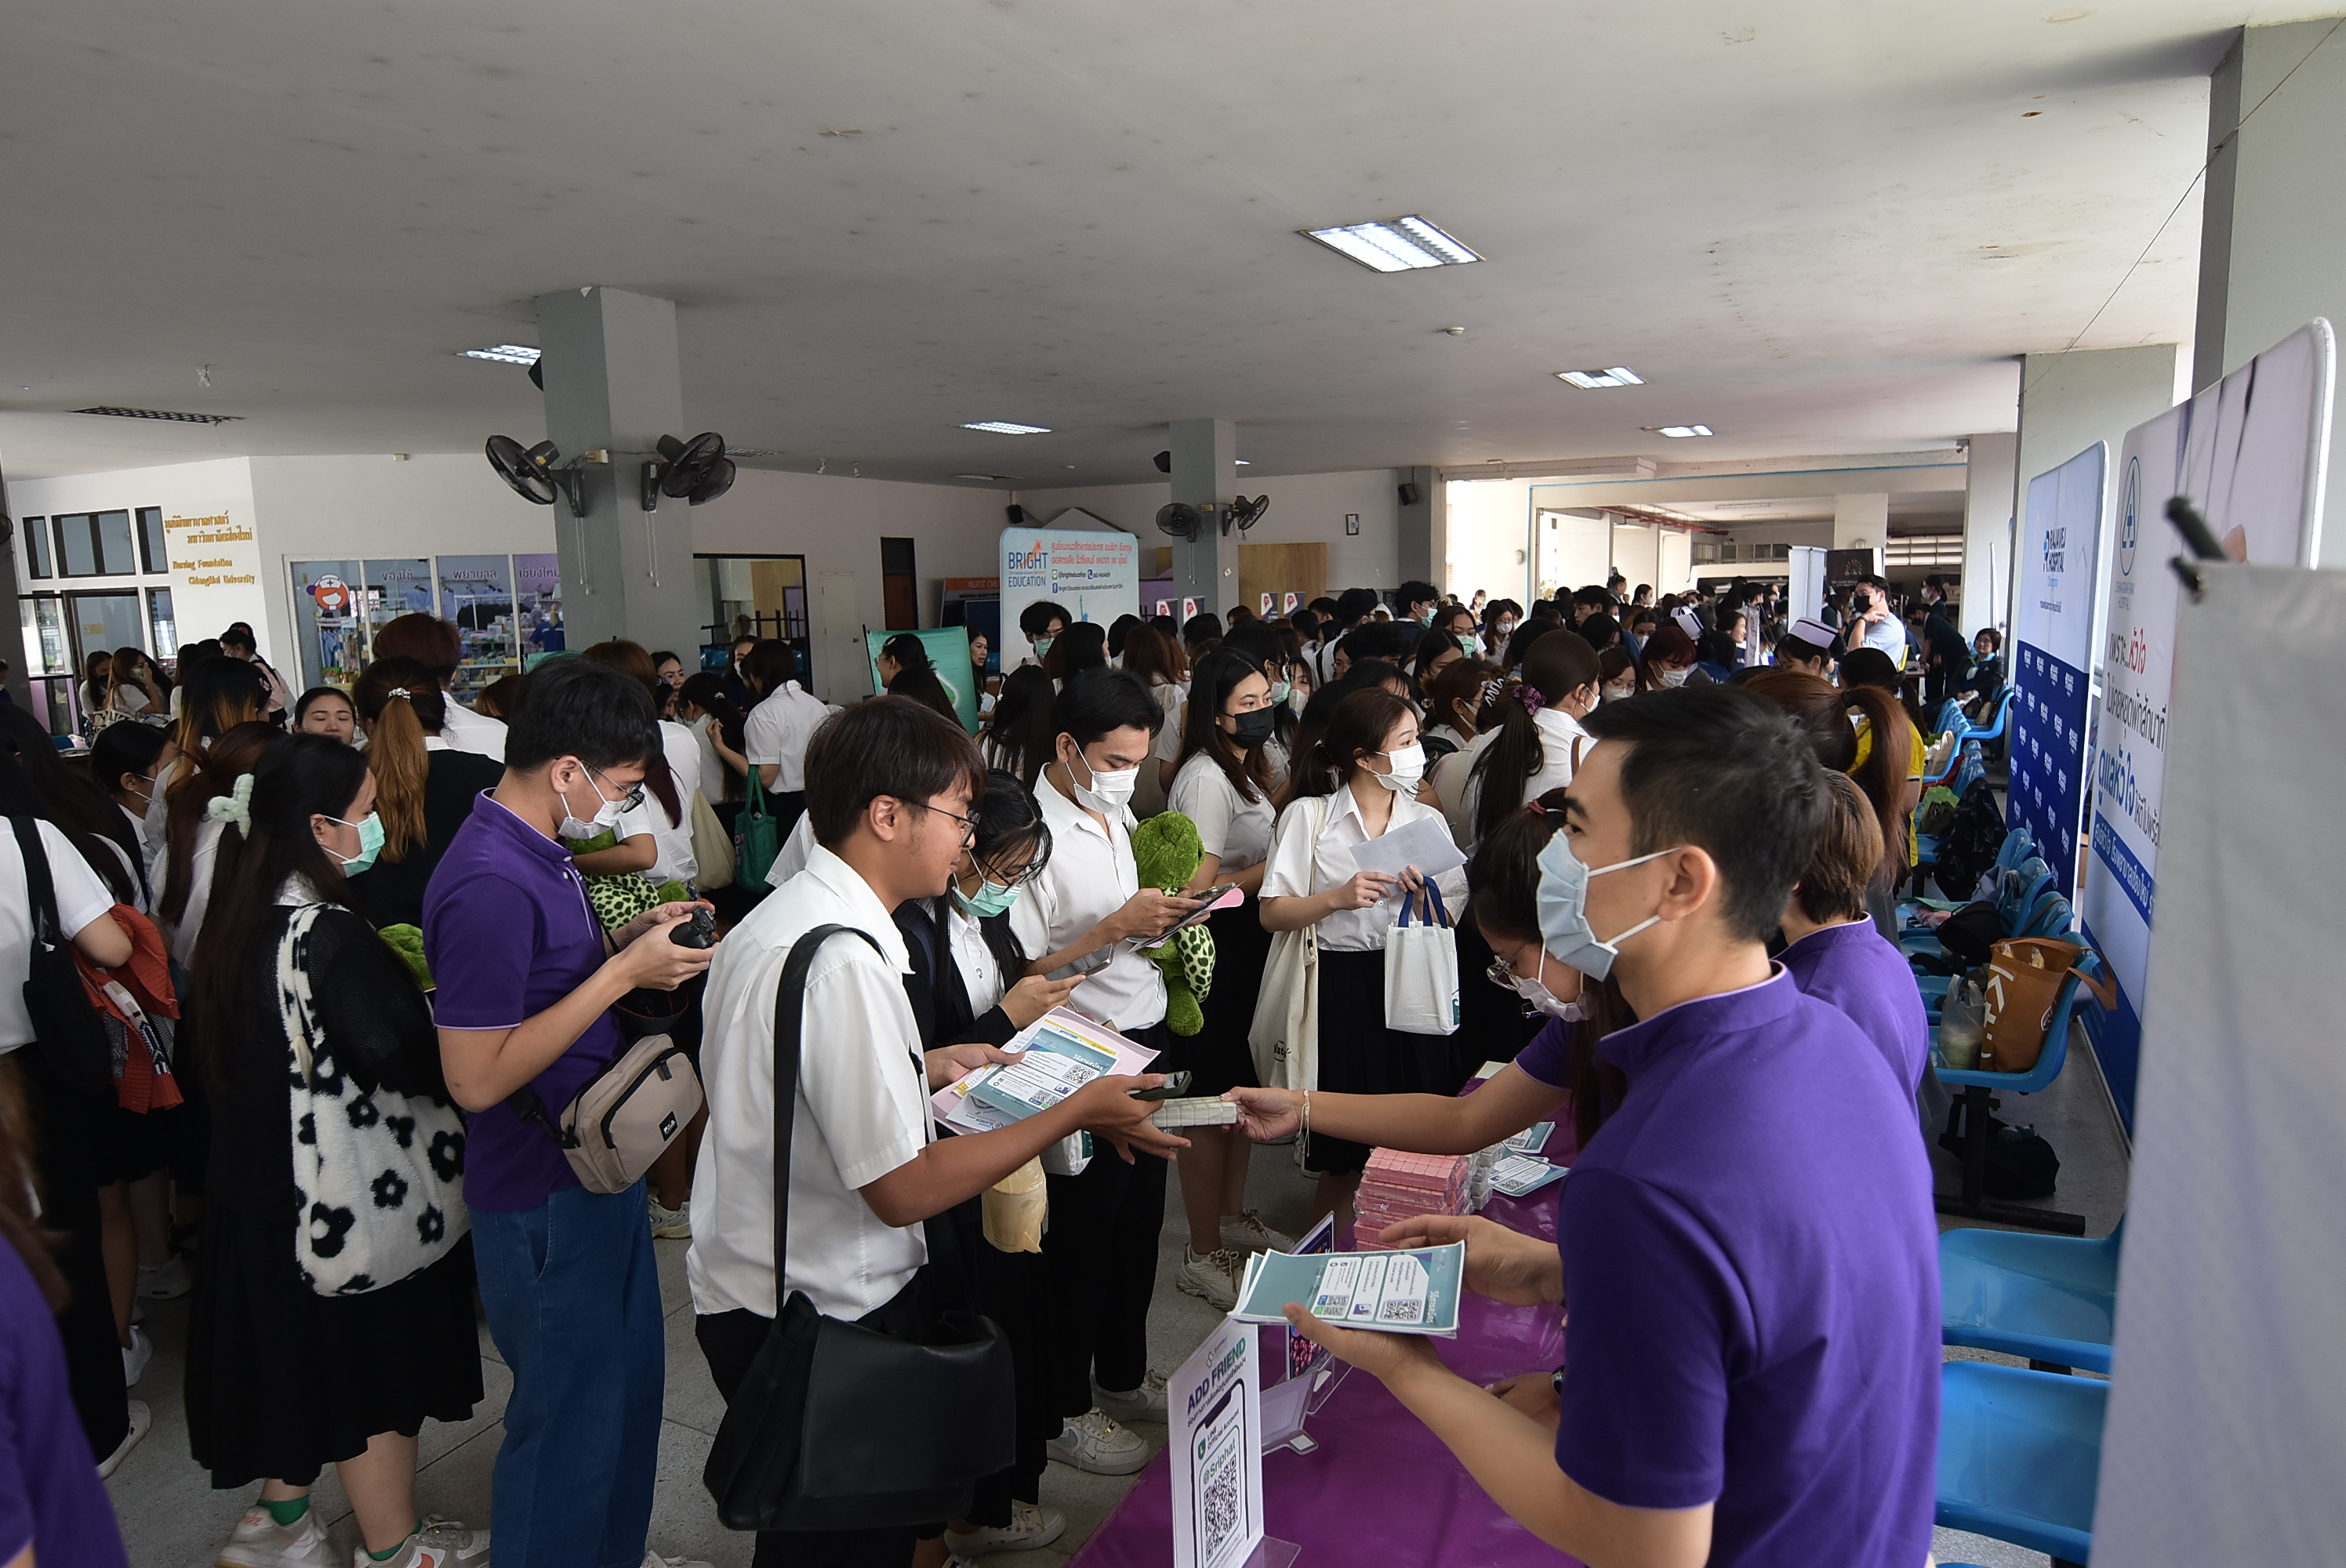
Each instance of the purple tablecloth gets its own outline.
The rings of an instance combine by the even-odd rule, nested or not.
[[[1435,1565],[1444,1568],[1551,1568],[1576,1561],[1541,1542],[1507,1517],[1443,1445],[1372,1377],[1353,1369],[1305,1425],[1321,1447],[1309,1456],[1280,1450],[1264,1461],[1266,1533],[1301,1546],[1296,1568],[1373,1562]],[[1458,1338],[1433,1342],[1445,1365],[1478,1384],[1525,1370],[1552,1369],[1563,1360],[1563,1330],[1556,1308],[1508,1308],[1469,1294],[1463,1303]],[[1073,1568],[1169,1568],[1173,1559],[1168,1448],[1156,1454],[1131,1490],[1074,1560]],[[1553,1241],[1556,1186],[1520,1201],[1494,1196],[1484,1217]],[[1551,1157],[1566,1158],[1570,1134],[1561,1126],[1547,1145]]]

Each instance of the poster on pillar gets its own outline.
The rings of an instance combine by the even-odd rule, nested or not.
[[[909,636],[917,640],[964,729],[974,735],[979,726],[978,686],[982,677],[973,665],[970,628],[965,624],[913,631],[866,631],[866,648],[874,691],[889,688],[879,662],[884,647],[897,637]]]
[[[2116,469],[2114,547],[2107,561],[2101,696],[2095,716],[2088,860],[2079,901],[2086,941],[2106,956],[2117,991],[2116,1005],[2106,1013],[2088,1008],[2086,1021],[2114,1099],[2130,1124],[2157,891],[2157,856],[2179,585],[2168,564],[2185,546],[2165,514],[2168,498],[2181,494],[2198,507],[2229,558],[2262,564],[2313,565],[2317,561],[2336,352],[2330,323],[2317,319],[2189,401],[2127,433]]]
[[[1003,668],[1009,669],[1035,657],[1034,647],[1019,623],[1022,613],[1032,604],[1047,601],[1065,608],[1071,620],[1111,624],[1118,616],[1138,613],[1138,539],[1120,531],[1012,526],[1000,534],[1000,565]]]
[[[262,658],[279,662],[282,651],[270,647],[266,590],[250,500],[222,500],[217,504],[166,512],[164,525],[175,618],[185,637],[217,636],[233,623],[243,622],[253,627]],[[288,667],[300,667],[288,658]]]
[[[2081,865],[2086,735],[2099,581],[2099,536],[2106,493],[2107,444],[2098,442],[2058,467],[2029,480],[2027,528],[2013,619],[2013,704],[2009,755],[2008,826],[2027,828],[2064,895],[2075,899]]]

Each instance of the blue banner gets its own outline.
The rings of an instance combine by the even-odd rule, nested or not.
[[[2090,684],[2084,672],[2031,643],[2017,644],[2008,792],[2011,826],[2026,826],[2054,872],[2055,887],[2074,900],[2079,856],[2078,836],[2086,789],[2086,731]]]

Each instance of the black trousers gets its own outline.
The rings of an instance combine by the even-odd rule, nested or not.
[[[967,1517],[974,1524],[1002,1526],[1011,1523],[1014,1501],[1039,1503],[1039,1482],[1047,1467],[1046,1442],[1060,1432],[1063,1422],[1050,1392],[1053,1325],[1046,1313],[1046,1260],[1040,1254],[1000,1252],[983,1237],[981,1204],[974,1200],[954,1209],[953,1217],[967,1281],[967,1307],[997,1324],[1011,1347],[1015,1375],[1014,1461],[1008,1468],[979,1480]]]
[[[95,1096],[71,1092],[58,1080],[36,1043],[11,1052],[4,1059],[15,1072],[24,1111],[23,1136],[30,1145],[43,1226],[65,1237],[56,1259],[71,1293],[57,1318],[73,1401],[93,1454],[101,1462],[119,1446],[128,1429],[128,1397],[103,1255],[101,1221],[97,1199],[105,1122],[115,1105],[112,1092]]]
[[[1122,1390],[1137,1388],[1148,1374],[1147,1319],[1155,1282],[1165,1211],[1168,1161],[1140,1152],[1130,1164],[1103,1139],[1081,1176],[1047,1177],[1051,1220],[1044,1242],[1044,1280],[1049,1309],[1048,1409],[1061,1418],[1079,1416],[1093,1407],[1092,1379],[1105,1389]],[[1162,1050],[1171,1043],[1170,1032],[1161,1023],[1127,1033],[1137,1043]]]

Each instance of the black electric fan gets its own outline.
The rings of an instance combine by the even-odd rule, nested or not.
[[[1229,533],[1229,524],[1233,523],[1241,533],[1250,530],[1267,512],[1270,500],[1267,494],[1250,500],[1242,494],[1236,497],[1226,515],[1225,534]]]
[[[1157,524],[1162,533],[1178,539],[1192,542],[1198,537],[1204,524],[1203,515],[1197,507],[1186,503],[1174,502],[1161,507],[1157,515]]]
[[[548,440],[525,448],[511,436],[494,434],[487,438],[484,451],[493,468],[516,494],[535,504],[552,505],[558,496],[567,500],[574,517],[584,514],[583,476],[576,463],[562,468],[553,466],[562,457],[559,450]]]
[[[641,501],[643,511],[655,511],[660,495],[680,499],[696,505],[725,494],[735,482],[736,466],[727,455],[723,436],[709,431],[685,442],[670,435],[660,436],[656,444],[662,461],[644,463],[641,476]]]

